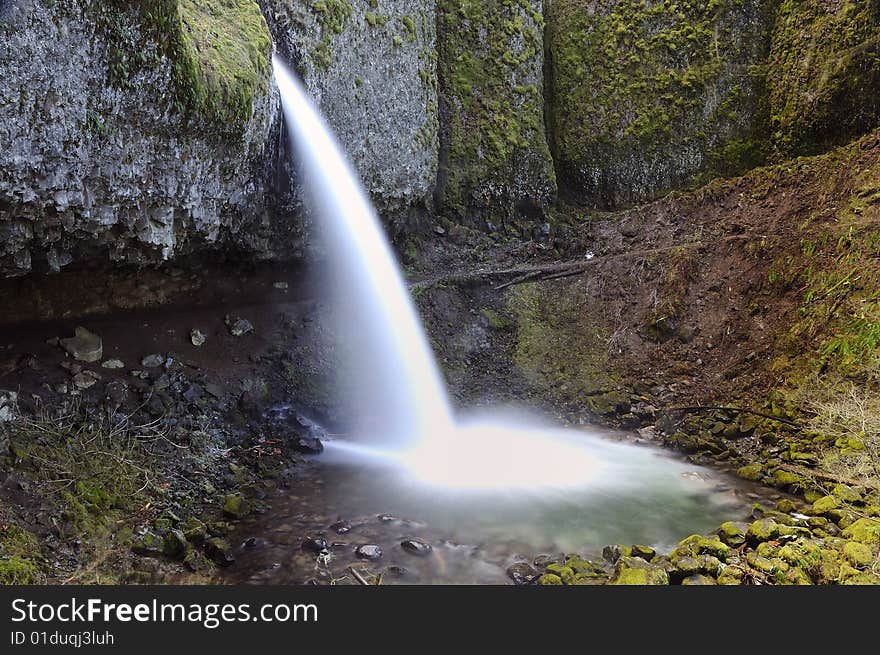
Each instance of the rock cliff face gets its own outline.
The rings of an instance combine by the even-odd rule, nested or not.
[[[405,225],[411,213],[429,208],[437,171],[438,135],[435,2],[428,0],[261,0],[280,52],[295,67],[348,154],[382,216]]]
[[[444,212],[452,217],[483,226],[488,222],[507,222],[521,215],[531,218],[540,217],[556,197],[556,180],[544,123],[544,21],[542,0],[440,0],[438,4],[439,45],[439,74],[441,94],[441,165],[437,194]]]
[[[153,264],[215,252],[269,260],[296,256],[304,242],[300,194],[281,138],[280,104],[271,76],[271,40],[304,79],[389,224],[406,233],[424,215],[486,228],[543,224],[557,197],[586,206],[613,207],[637,203],[720,176],[736,175],[760,164],[824,150],[873,129],[880,120],[880,5],[876,0],[725,0],[646,3],[638,0],[295,0],[0,0],[0,277],[62,270],[66,265]]]
[[[231,248],[259,257],[276,256],[284,241],[274,232],[269,189],[279,127],[279,100],[271,85],[269,32],[257,4],[249,0],[174,0],[122,2],[59,0],[4,0],[0,17],[0,276],[56,271],[73,262],[158,262],[206,249]]]
[[[759,101],[764,72],[757,67],[769,49],[769,3],[762,0],[718,0],[711,2],[644,3],[638,0],[553,0],[548,16],[549,49],[552,61],[552,126],[561,185],[571,199],[607,207],[631,203],[692,183],[701,175],[737,173],[761,160]]]

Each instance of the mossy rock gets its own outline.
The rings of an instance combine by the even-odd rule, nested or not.
[[[684,578],[681,582],[681,586],[713,586],[718,584],[713,577],[702,574],[696,574]]]
[[[780,532],[780,527],[778,523],[771,519],[760,519],[753,522],[747,530],[746,537],[749,542],[755,544],[763,542],[767,542],[777,538]]]
[[[97,24],[106,32],[109,45],[108,83],[112,86],[125,88],[141,67],[154,66],[168,61],[177,93],[174,103],[193,117],[207,121],[218,131],[239,131],[251,117],[255,97],[267,92],[271,76],[270,56],[271,40],[268,26],[258,5],[254,0],[136,0],[129,2],[111,1],[92,4]],[[152,60],[145,56],[151,41],[166,58]]]
[[[185,537],[188,541],[196,544],[201,543],[207,538],[208,534],[207,526],[201,521],[194,517],[190,517],[182,524],[181,528]]]
[[[739,567],[731,566],[727,566],[719,573],[717,580],[717,585],[728,586],[742,585],[745,574]]]
[[[880,545],[880,520],[865,518],[860,518],[843,530],[842,536],[847,539],[871,546]]]
[[[547,5],[548,25],[547,34],[553,102],[551,130],[561,185],[576,201],[603,207],[631,204],[669,190],[688,186],[699,176],[732,175],[761,161],[767,142],[758,108],[763,81],[758,65],[769,49],[768,1],[717,0],[712,2],[680,1],[674,4],[631,0],[555,0]]]
[[[662,568],[648,563],[640,558],[630,557],[621,557],[618,561],[611,579],[608,584],[615,585],[636,585],[640,586],[653,585],[669,585],[669,577],[667,572]]]
[[[871,565],[875,558],[870,547],[862,543],[856,541],[852,541],[845,544],[843,551],[843,555],[852,566],[856,568],[865,568]]]
[[[656,555],[656,550],[650,547],[641,545],[633,545],[630,550],[633,557],[638,557],[650,563]]]
[[[719,537],[721,541],[729,546],[738,547],[745,543],[745,534],[748,527],[746,524],[731,522],[726,522],[719,527]]]
[[[875,127],[880,116],[880,7],[872,0],[847,0],[837,3],[829,3],[822,0],[783,0],[779,5],[772,37],[772,47],[768,58],[767,97],[774,148],[786,154],[808,154],[827,149],[829,145],[844,142]]]
[[[131,548],[136,554],[144,556],[159,556],[163,554],[165,550],[165,541],[163,537],[151,531],[146,531],[144,534],[136,538]]]
[[[543,574],[539,580],[539,584],[543,585],[556,586],[560,586],[564,584],[562,578],[555,574]]]
[[[760,481],[763,476],[763,467],[759,464],[750,464],[739,468],[736,472],[737,476],[743,479],[753,481]]]
[[[506,224],[521,216],[542,216],[556,196],[556,177],[544,124],[542,8],[541,2],[498,0],[440,0],[437,4],[438,59],[437,68],[440,96],[442,143],[436,194],[443,214],[460,221],[486,216]]]
[[[840,499],[843,503],[856,504],[863,504],[863,495],[856,489],[847,485],[837,484],[832,490],[832,495]]]
[[[554,574],[560,578],[565,585],[575,585],[577,582],[577,577],[575,572],[571,567],[555,563],[551,563],[547,568],[548,573]]]
[[[233,493],[225,496],[222,507],[223,512],[225,516],[235,519],[241,519],[248,515],[251,511],[251,506],[248,500],[240,493]]]
[[[38,560],[40,549],[39,541],[35,535],[28,531],[15,525],[7,525],[0,533],[0,585],[36,584],[42,580],[42,566]]]
[[[798,508],[796,503],[790,499],[785,498],[777,501],[776,506],[776,510],[782,513],[786,514],[790,514],[796,512]]]
[[[872,573],[859,573],[850,577],[842,584],[849,585],[859,585],[863,586],[872,585],[880,585],[880,575]]]
[[[820,516],[829,514],[833,510],[837,509],[840,505],[840,501],[838,497],[833,495],[827,495],[814,502],[812,506],[812,512],[815,514]]]
[[[723,562],[725,561],[731,549],[717,537],[715,538],[704,538],[697,542],[696,547],[696,551],[698,555],[708,555],[716,558]]]

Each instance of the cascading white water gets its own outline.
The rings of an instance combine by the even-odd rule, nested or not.
[[[600,470],[596,454],[571,438],[561,438],[537,427],[523,429],[522,418],[504,421],[493,419],[457,423],[452,413],[446,390],[413,304],[377,216],[345,155],[297,79],[276,56],[273,61],[286,124],[303,170],[309,197],[325,240],[324,246],[335,283],[334,302],[342,308],[345,324],[340,330],[358,335],[345,366],[348,407],[358,442],[334,442],[330,449],[369,461],[379,461],[406,469],[418,480],[435,487],[484,491],[581,487]],[[537,463],[531,453],[539,449],[541,457]]]
[[[307,189],[325,239],[325,246],[336,281],[337,298],[344,296],[343,311],[345,320],[356,327],[358,341],[351,350],[358,355],[346,367],[347,388],[358,392],[357,398],[351,399],[352,409],[361,427],[383,443],[404,441],[430,433],[443,433],[451,430],[453,422],[446,391],[414,307],[376,213],[339,145],[297,79],[276,56],[273,60],[276,80],[281,93],[283,109],[292,144],[306,175]]]

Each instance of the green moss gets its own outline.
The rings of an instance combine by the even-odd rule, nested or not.
[[[581,407],[593,397],[600,401],[616,386],[618,376],[615,363],[610,359],[608,349],[609,330],[588,306],[588,300],[581,294],[562,287],[547,287],[539,285],[521,285],[511,289],[507,302],[508,312],[513,318],[516,328],[516,342],[513,361],[530,382],[558,401],[575,404]]]
[[[555,178],[543,122],[544,104],[542,90],[534,84],[516,86],[519,80],[533,78],[536,73],[536,61],[544,54],[540,29],[544,21],[528,0],[441,0],[438,4],[438,70],[441,98],[445,102],[439,194],[443,210],[453,218],[462,218],[476,210],[499,210],[502,218],[514,216],[517,203],[525,201],[537,207],[544,207],[555,193]],[[514,186],[515,181],[524,178],[527,189]]]
[[[817,152],[833,143],[839,143],[873,127],[880,116],[880,14],[877,3],[870,0],[845,0],[833,4],[818,0],[782,0],[775,23],[772,49],[769,57],[768,96],[775,147],[784,154]]]
[[[605,0],[589,3],[572,0],[557,0],[551,4],[548,13],[549,46],[552,63],[553,130],[560,180],[580,196],[598,204],[615,205],[692,182],[697,173],[707,170],[727,174],[739,172],[762,158],[765,140],[758,110],[764,74],[756,65],[767,50],[768,29],[762,15],[767,3],[736,0],[653,2],[638,0]]]
[[[21,584],[35,584],[41,580],[41,565],[35,560],[40,550],[38,539],[31,533],[15,525],[0,526],[0,584],[6,585]]]
[[[108,52],[108,81],[112,86],[127,87],[136,73],[144,67],[154,67],[169,61],[177,94],[175,103],[180,110],[207,120],[220,130],[238,130],[251,117],[254,97],[266,90],[270,74],[269,58],[271,43],[268,27],[257,3],[252,0],[171,0],[123,2],[112,0],[108,2],[92,2],[90,9],[96,13],[98,26],[107,34]]]
[[[333,58],[332,42],[335,36],[341,34],[351,17],[353,9],[349,0],[314,0],[311,6],[312,10],[318,18],[318,22],[321,28],[321,39],[312,52],[312,59],[318,67],[327,68],[332,64]],[[374,26],[378,20],[377,15],[373,12],[368,12],[367,20]],[[372,16],[373,21],[369,21]]]

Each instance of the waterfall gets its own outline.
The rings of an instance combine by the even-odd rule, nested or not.
[[[453,418],[445,387],[415,308],[377,214],[337,141],[299,82],[276,55],[273,60],[276,80],[281,93],[283,113],[293,149],[302,167],[309,199],[323,236],[329,268],[335,277],[335,301],[342,307],[347,333],[356,332],[357,342],[350,345],[354,356],[345,363],[345,376],[352,421],[379,443],[411,443],[430,434],[445,433],[452,429]]]

